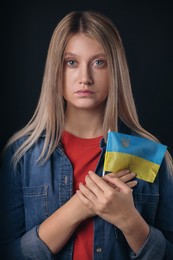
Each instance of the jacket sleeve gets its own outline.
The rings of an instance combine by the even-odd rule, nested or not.
[[[12,259],[14,260],[21,259],[54,259],[54,257],[44,242],[40,240],[37,231],[37,226],[33,227],[30,231],[26,232],[25,225],[25,217],[23,195],[23,177],[24,175],[22,171],[22,158],[19,162],[15,169],[12,162],[12,157],[14,153],[15,149],[13,143],[4,153],[1,159],[1,176],[3,181],[4,189],[4,206],[3,210],[4,214],[4,227],[3,238],[5,246],[5,254],[8,260]]]
[[[165,158],[160,168],[158,176],[159,180],[159,201],[156,213],[154,226],[150,226],[150,232],[147,240],[143,246],[137,254],[131,254],[131,259],[135,259],[146,260],[150,259],[165,260],[173,260],[173,174],[172,170],[168,168]]]

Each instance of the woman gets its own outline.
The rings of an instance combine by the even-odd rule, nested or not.
[[[126,58],[120,36],[112,22],[104,15],[94,12],[72,12],[63,18],[57,26],[50,42],[43,81],[42,89],[38,105],[31,121],[20,131],[11,138],[4,156],[3,165],[3,170],[6,180],[6,221],[7,225],[6,232],[8,259],[173,259],[173,225],[171,216],[173,211],[173,192],[172,161],[171,156],[167,153],[154,183],[149,183],[139,179],[133,180],[135,174],[126,169],[116,173],[111,173],[102,177],[103,166],[107,132],[109,130],[138,135],[156,141],[155,137],[142,128],[139,123],[132,94]]]

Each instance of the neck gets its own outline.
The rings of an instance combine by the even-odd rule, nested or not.
[[[76,136],[83,138],[94,138],[103,135],[103,121],[104,111],[96,110],[92,111],[83,109],[68,109],[67,107],[65,114],[65,130]]]

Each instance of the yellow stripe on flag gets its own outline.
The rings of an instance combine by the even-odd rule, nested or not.
[[[136,173],[137,174],[137,178],[153,183],[159,169],[160,165],[144,159],[130,154],[127,154],[119,152],[106,152],[105,157],[104,166],[104,170],[106,171],[113,172],[117,172],[124,169],[128,169],[132,172]]]

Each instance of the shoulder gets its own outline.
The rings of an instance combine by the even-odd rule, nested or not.
[[[7,143],[7,144],[2,152],[1,156],[1,160],[3,161],[5,160],[9,161],[12,160],[13,157],[20,149],[21,148],[25,146],[26,148],[27,144],[27,141],[30,142],[29,138],[30,137],[26,135],[10,143],[11,142]],[[27,148],[25,153],[24,151],[24,156],[21,157],[25,157],[29,155],[30,154],[35,154],[35,153],[39,154],[41,151],[43,147],[45,139],[45,135],[41,135],[28,149]]]

